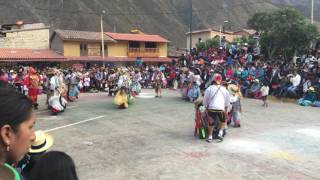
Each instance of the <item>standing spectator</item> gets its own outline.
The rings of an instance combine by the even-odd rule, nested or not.
[[[268,107],[267,98],[269,94],[269,87],[266,82],[263,82],[262,85],[261,90],[260,88],[261,94],[261,98],[263,102],[263,106],[262,104],[263,107]]]
[[[100,70],[97,70],[96,74],[95,72],[95,85],[96,89],[101,91],[102,90],[101,85],[103,78],[103,74],[104,73],[100,72]]]
[[[234,127],[238,127],[237,128],[241,127],[241,113],[242,113],[241,98],[242,96],[239,87],[236,85],[235,85],[232,84],[228,86],[228,89],[230,93],[230,102],[232,106],[231,111],[231,118],[234,124]]]
[[[15,165],[27,154],[30,147],[32,143],[35,139],[35,135],[33,129],[35,122],[35,114],[32,107],[33,103],[28,97],[17,92],[12,88],[7,85],[3,85],[0,89],[0,153],[0,165],[4,165],[11,168],[11,165]]]
[[[214,126],[216,128],[215,130],[215,134],[217,134],[217,138],[218,142],[224,141],[223,140],[223,131],[225,127],[226,118],[226,114],[230,101],[229,93],[225,87],[220,85],[222,81],[222,77],[220,74],[216,74],[214,77],[215,84],[208,87],[208,88],[205,92],[204,101],[204,105],[208,108],[209,125],[208,129],[209,137],[208,136],[207,142],[211,143],[213,139]]]
[[[84,92],[88,92],[90,89],[91,80],[88,74],[85,74],[85,76],[83,82],[84,88]]]

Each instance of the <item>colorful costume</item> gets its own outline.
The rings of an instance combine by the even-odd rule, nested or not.
[[[155,84],[155,91],[157,95],[155,96],[158,97],[159,97],[159,94],[161,98],[162,94],[161,96],[161,88],[163,83],[164,77],[163,73],[159,70],[154,74],[154,75],[153,79]]]
[[[128,108],[128,93],[127,95],[126,90],[125,88],[121,88],[116,94],[114,101],[115,105],[119,106],[119,108]]]
[[[29,71],[29,75],[26,77],[25,82],[26,87],[27,85],[28,91],[28,95],[31,99],[35,108],[37,109],[38,105],[37,101],[39,93],[40,81],[40,79],[38,75],[37,74],[36,70],[34,68],[30,67]]]
[[[52,96],[51,96],[48,103],[51,108],[52,113],[56,115],[57,113],[62,112],[66,109],[67,103],[66,99],[64,97],[63,98],[59,92],[57,92]]]

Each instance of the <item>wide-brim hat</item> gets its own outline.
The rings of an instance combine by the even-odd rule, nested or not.
[[[308,90],[312,92],[315,92],[315,88],[313,87],[309,87],[309,89]]]
[[[253,79],[253,82],[258,83],[260,82],[259,79],[255,79],[254,81]]]
[[[32,144],[29,150],[29,153],[33,154],[42,153],[48,150],[53,145],[54,141],[53,137],[50,134],[46,133],[45,132],[40,130],[35,132],[36,138],[34,142]]]
[[[190,70],[186,67],[184,67],[180,70],[182,70],[183,73],[184,71],[184,73],[189,71]]]
[[[228,86],[228,91],[232,94],[237,94],[235,93],[239,92],[239,87],[237,85],[231,84]]]

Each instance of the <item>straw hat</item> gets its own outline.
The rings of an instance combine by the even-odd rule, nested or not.
[[[239,92],[239,87],[237,85],[231,84],[228,86],[228,90],[231,94],[235,94]]]
[[[54,140],[52,136],[48,134],[43,131],[36,131],[35,133],[36,137],[35,141],[32,144],[29,150],[29,153],[34,154],[38,153],[42,153],[48,150],[53,144]]]
[[[312,92],[315,92],[315,88],[311,86],[311,88],[310,86],[308,90]]]
[[[186,67],[184,67],[180,70],[183,70],[181,71],[185,73],[189,71],[190,70]]]
[[[260,82],[259,79],[255,79],[254,81],[253,79],[253,82],[258,83]]]

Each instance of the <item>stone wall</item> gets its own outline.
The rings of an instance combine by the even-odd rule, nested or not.
[[[0,40],[0,48],[7,48],[28,49],[49,49],[49,29],[38,29],[36,30],[25,30],[13,32],[10,32],[6,33],[6,37],[1,37]]]

